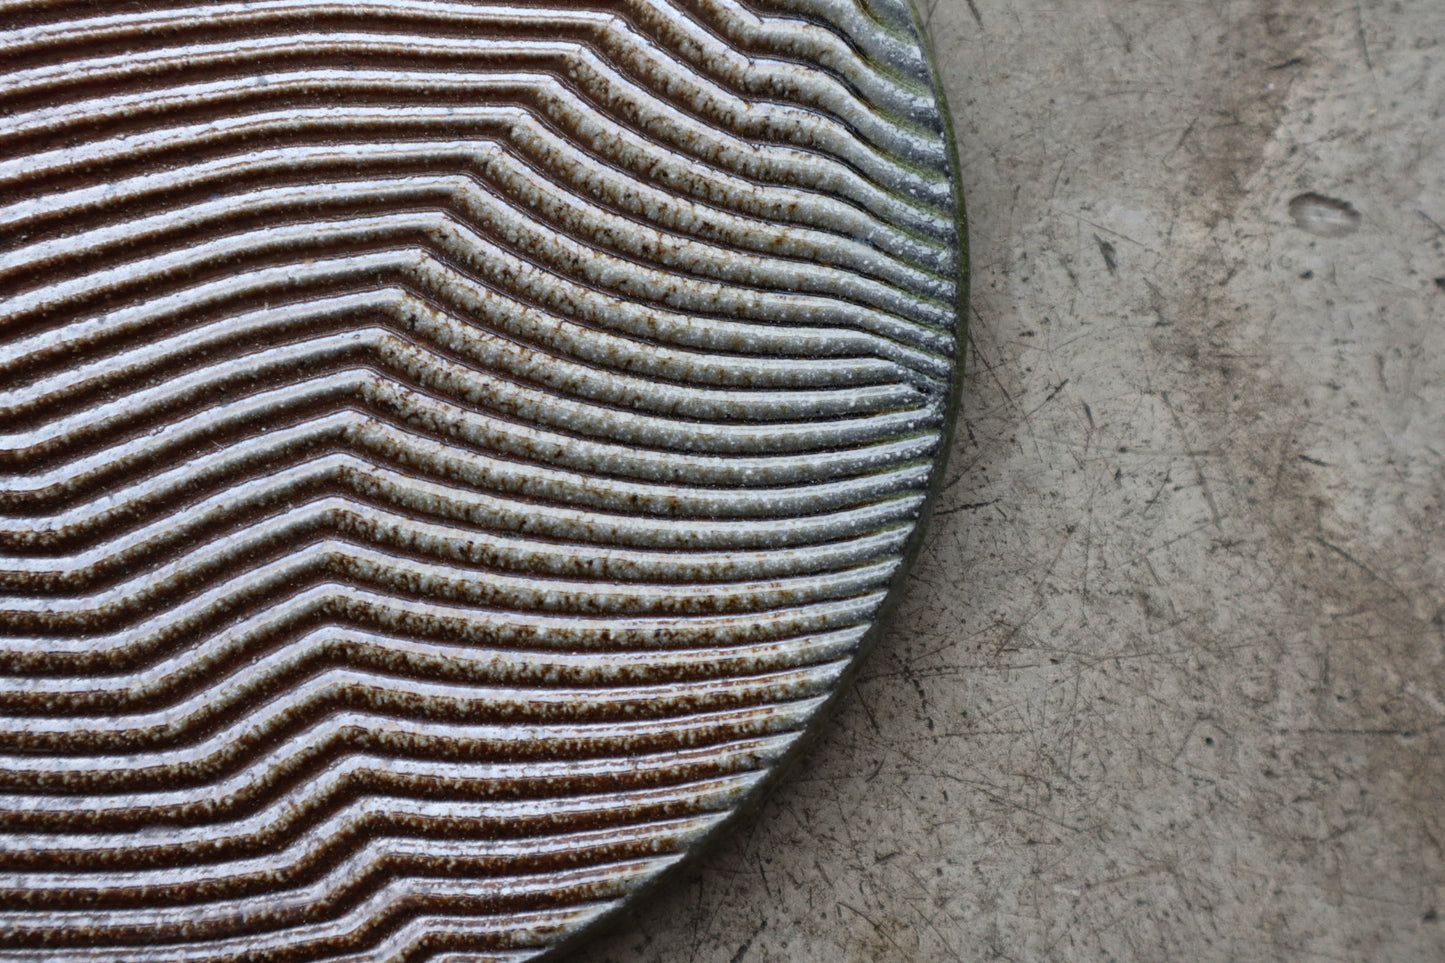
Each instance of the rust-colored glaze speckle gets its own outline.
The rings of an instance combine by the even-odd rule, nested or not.
[[[943,445],[958,347],[959,245],[950,147],[913,17],[900,0],[626,0],[513,4],[466,0],[251,0],[247,2],[0,0],[0,960],[129,963],[524,960],[546,952],[658,876],[743,802],[813,721],[871,631],[911,548]]]

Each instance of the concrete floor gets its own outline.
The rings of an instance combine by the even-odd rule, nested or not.
[[[966,409],[944,502],[900,616],[821,741],[766,806],[690,872],[576,957],[584,963],[928,963],[947,960],[1445,960],[1445,302],[1445,12],[1439,2],[936,0],[926,12],[956,118],[971,218],[974,288]]]

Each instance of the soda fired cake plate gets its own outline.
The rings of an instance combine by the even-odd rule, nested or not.
[[[0,1],[0,960],[129,963],[523,960],[554,950],[673,866],[757,792],[819,717],[873,634],[917,540],[946,445],[960,344],[961,249],[952,142],[917,24],[902,0],[628,0],[511,4],[472,0]]]

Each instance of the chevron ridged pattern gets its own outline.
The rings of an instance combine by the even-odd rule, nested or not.
[[[871,631],[909,551],[941,456],[957,354],[960,252],[950,145],[912,15],[902,0],[615,0],[514,4],[467,0],[145,0],[111,6],[80,0],[0,0],[0,839],[0,960],[121,962],[523,960],[555,947],[672,865],[748,798],[814,720]]]

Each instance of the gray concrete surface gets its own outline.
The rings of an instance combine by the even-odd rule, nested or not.
[[[689,874],[577,956],[584,963],[893,963],[956,960],[1445,960],[1445,594],[1445,122],[1445,9],[1438,0],[1362,3],[1261,0],[938,0],[926,9],[956,117],[971,217],[975,291],[966,408],[945,499],[899,618],[822,740],[762,810]]]

